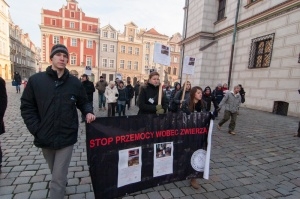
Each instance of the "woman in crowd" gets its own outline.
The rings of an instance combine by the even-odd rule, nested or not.
[[[182,106],[181,108],[184,113],[189,114],[193,112],[205,112],[207,108],[207,104],[206,103],[202,98],[202,93],[203,91],[201,87],[197,86],[196,86],[192,88],[190,92],[189,98],[183,102]],[[196,178],[191,178],[191,180],[190,182],[192,187],[199,190],[200,186],[197,181]]]
[[[161,105],[158,105],[159,88],[160,82],[159,77],[159,73],[157,72],[151,72],[149,76],[148,83],[143,86],[141,86],[140,93],[139,92],[138,104],[139,108],[138,115],[143,114],[163,114],[166,112],[168,105],[168,101],[165,96],[166,95],[162,95]]]
[[[124,85],[123,81],[121,81],[119,82],[118,91],[119,95],[117,101],[118,110],[118,114],[120,117],[122,112],[123,116],[125,116],[125,110],[126,102],[128,99],[128,91],[126,87]]]
[[[106,87],[104,95],[106,97],[106,101],[108,105],[108,117],[115,116],[116,104],[118,97],[118,90],[116,86],[114,81],[110,81],[109,85]]]

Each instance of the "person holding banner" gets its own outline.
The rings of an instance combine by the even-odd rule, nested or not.
[[[178,91],[175,95],[174,99],[173,99],[175,103],[176,103],[179,107],[181,103],[182,104],[184,100],[185,101],[188,97],[189,99],[191,88],[191,83],[190,81],[186,81],[183,85],[180,91]],[[182,98],[182,96],[183,97],[183,101]],[[185,85],[186,83],[186,87]],[[184,91],[185,89],[185,93]],[[184,95],[184,98],[183,96]]]
[[[85,116],[86,122],[90,123],[95,120],[92,104],[88,100],[87,95],[82,84],[77,77],[71,75],[66,67],[69,59],[68,49],[63,44],[56,44],[51,48],[50,58],[52,65],[48,66],[45,72],[36,73],[29,78],[27,85],[23,92],[21,99],[21,115],[29,131],[34,137],[34,145],[42,149],[42,153],[49,167],[52,177],[50,187],[50,199],[60,199],[64,198],[67,181],[68,169],[71,159],[74,145],[77,141],[79,129],[77,107]]]
[[[139,108],[138,115],[143,114],[164,114],[166,111],[168,107],[168,101],[165,95],[162,95],[162,100],[161,105],[158,105],[159,88],[160,82],[159,77],[159,73],[157,72],[151,72],[149,76],[148,83],[141,87],[141,88],[138,101]]]
[[[188,115],[192,113],[193,112],[205,112],[207,109],[207,104],[202,98],[202,93],[203,91],[201,87],[197,86],[195,86],[190,90],[190,94],[184,102],[182,103],[181,110],[187,114]],[[196,178],[191,178],[190,185],[195,189],[199,189],[200,187],[200,186],[197,181]]]

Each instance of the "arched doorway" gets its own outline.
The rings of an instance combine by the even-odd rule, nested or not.
[[[71,70],[70,73],[72,75],[78,78],[79,73],[75,70]]]
[[[90,77],[91,78],[89,78],[91,82],[94,82],[95,80],[95,76],[92,72]]]
[[[133,85],[135,85],[137,81],[137,77],[134,77],[133,80]]]

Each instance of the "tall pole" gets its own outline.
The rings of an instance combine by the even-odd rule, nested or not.
[[[234,49],[235,45],[235,41],[237,29],[237,25],[239,10],[240,4],[240,0],[238,0],[237,5],[235,20],[234,26],[233,37],[231,49],[230,63],[229,68],[228,83],[228,88],[230,88],[231,78],[232,69],[233,61]]]
[[[101,64],[100,59],[100,49],[101,45],[100,45],[101,31],[99,27],[98,32],[98,41],[99,39],[98,44],[98,81],[100,81],[100,62]]]

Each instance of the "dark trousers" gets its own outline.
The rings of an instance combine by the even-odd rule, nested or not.
[[[2,162],[2,158],[3,156],[1,146],[1,140],[0,142],[0,168],[1,170]]]
[[[107,103],[108,105],[108,117],[115,116],[116,107],[116,103]]]
[[[298,132],[297,136],[300,137],[300,120],[299,122],[298,128]]]
[[[130,108],[131,104],[132,98],[129,98],[126,102],[128,106],[128,110]]]
[[[237,116],[237,112],[233,113],[227,110],[225,110],[224,113],[223,119],[217,124],[220,126],[221,126],[231,118],[231,120],[229,126],[229,132],[234,131],[236,123]]]

